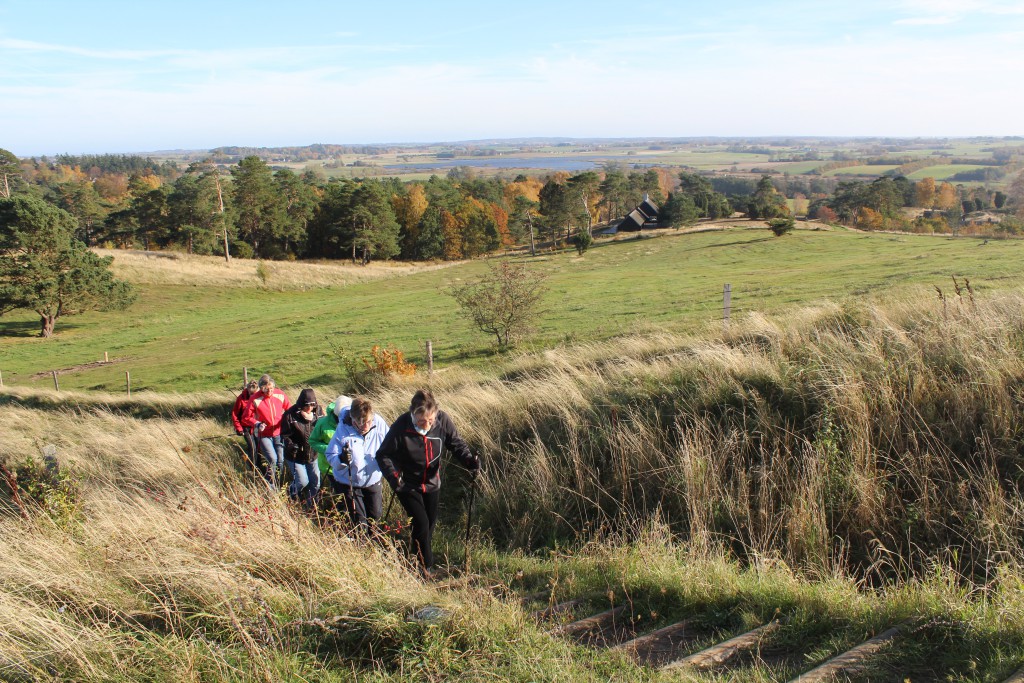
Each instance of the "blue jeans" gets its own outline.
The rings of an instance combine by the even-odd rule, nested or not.
[[[272,489],[276,489],[284,463],[284,447],[282,438],[280,435],[271,437],[259,437],[259,447],[264,459],[264,475]]]
[[[292,481],[289,488],[289,494],[294,499],[300,499],[307,506],[313,505],[320,488],[320,473],[318,464],[315,460],[311,463],[302,463],[286,460],[287,465],[292,476]]]

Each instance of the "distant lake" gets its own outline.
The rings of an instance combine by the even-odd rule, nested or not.
[[[505,168],[538,168],[565,171],[579,171],[596,169],[608,162],[619,162],[625,165],[651,166],[638,161],[638,157],[622,155],[609,155],[598,158],[582,158],[575,156],[547,156],[527,157],[505,156],[475,157],[456,159],[440,159],[432,162],[401,164],[386,164],[383,168],[392,169],[416,170],[447,169],[463,166],[470,167]]]

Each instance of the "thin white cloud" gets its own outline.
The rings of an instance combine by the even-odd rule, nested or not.
[[[33,41],[8,38],[0,38],[0,49],[25,52],[42,53],[59,53],[101,59],[126,60],[142,60],[188,53],[181,50],[99,50],[68,45],[61,45],[44,43]]]
[[[901,5],[904,11],[912,16],[894,21],[895,25],[941,25],[957,23],[972,16],[1024,16],[1024,5],[1019,2],[1007,2],[999,0],[903,0]]]
[[[893,22],[896,25],[943,25],[955,23],[961,19],[959,17],[951,15],[941,15],[943,16],[917,17],[897,20]]]

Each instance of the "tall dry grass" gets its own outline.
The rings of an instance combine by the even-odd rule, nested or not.
[[[917,611],[931,598],[936,615],[962,609],[997,613],[990,623],[1021,629],[1024,611],[1018,594],[1024,518],[1020,437],[1024,407],[1024,296],[979,300],[910,300],[879,305],[820,305],[779,319],[753,315],[728,329],[700,336],[650,335],[561,349],[514,360],[498,379],[459,370],[435,374],[429,384],[487,465],[478,502],[480,528],[500,548],[580,547],[579,566],[594,558],[609,580],[663,595],[666,584],[689,603],[761,589],[767,603],[799,584],[784,567],[793,565],[843,588],[839,604],[873,610],[842,576],[874,581],[911,578],[925,589],[890,593],[893,613]],[[19,390],[0,392],[6,435],[0,442],[0,462],[10,466],[54,448],[60,465],[80,482],[78,512],[63,517],[32,509],[24,520],[10,496],[1,494],[0,535],[0,678],[7,680],[447,680],[592,680],[599,673],[643,681],[643,672],[590,655],[587,663],[526,624],[524,613],[481,593],[440,591],[417,580],[400,554],[322,527],[247,482],[239,456],[225,437],[228,395],[112,396]],[[403,411],[422,377],[379,386],[370,396],[388,419]],[[454,618],[430,627],[405,621],[405,613],[428,602],[458,608]],[[463,521],[459,469],[446,464],[445,513]],[[749,577],[728,563],[700,562],[724,549],[759,569]],[[978,606],[960,586],[966,577],[991,588]],[[574,576],[555,568],[546,585],[575,590]],[[808,594],[806,603],[818,610],[823,599]]]
[[[1024,559],[1024,462],[1021,445],[1024,409],[1024,296],[1009,296],[976,301],[964,290],[963,297],[943,302],[927,296],[881,304],[822,305],[779,318],[752,315],[728,329],[694,337],[655,335],[570,347],[520,359],[497,381],[459,374],[434,377],[434,390],[488,464],[482,523],[499,542],[529,548],[604,533],[661,514],[680,537],[697,547],[726,546],[742,557],[772,557],[822,573],[852,569],[873,580],[918,576],[939,562],[978,580],[990,579],[998,568]],[[413,382],[380,391],[376,400],[395,412],[403,409]]]
[[[222,257],[191,255],[175,252],[149,252],[133,250],[95,249],[102,256],[113,256],[112,269],[116,277],[138,284],[231,287],[254,287],[261,286],[281,290],[307,289],[340,286],[391,278],[448,267],[455,262],[430,264],[399,262],[372,262],[364,266],[343,261],[328,263],[265,261],[233,258],[229,264]]]
[[[8,509],[0,517],[0,678],[7,680],[213,680],[281,680],[317,667],[314,658],[291,658],[309,632],[323,630],[316,620],[332,616],[349,620],[353,643],[388,643],[407,608],[438,598],[412,575],[403,556],[385,546],[370,545],[344,532],[325,532],[278,498],[244,482],[244,471],[221,439],[223,423],[207,417],[174,415],[175,404],[191,402],[172,398],[163,404],[164,417],[137,418],[103,406],[42,408],[39,396],[31,409],[5,400],[3,414],[8,433],[0,447],[0,460],[8,467],[53,445],[61,468],[74,473],[79,482],[80,510],[72,518],[58,518],[30,508],[27,520],[21,518],[9,495],[1,497]],[[391,616],[372,622],[364,617],[385,604]],[[365,653],[366,665],[373,668],[374,653]]]

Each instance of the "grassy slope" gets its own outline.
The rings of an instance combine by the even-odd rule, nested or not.
[[[342,379],[337,352],[363,357],[373,344],[393,344],[421,363],[424,340],[433,340],[437,365],[463,364],[484,367],[493,363],[488,341],[455,314],[453,301],[443,292],[456,279],[474,277],[486,270],[482,261],[338,288],[303,291],[279,291],[262,287],[141,285],[139,301],[127,313],[91,313],[60,321],[55,340],[34,339],[37,323],[31,314],[13,314],[0,321],[0,369],[7,384],[46,386],[53,380],[31,375],[102,359],[104,351],[119,363],[61,374],[62,387],[120,389],[124,384],[124,371],[132,371],[133,388],[181,391],[237,384],[242,366],[278,373],[282,385],[329,384]],[[950,290],[950,275],[969,277],[976,288],[1004,288],[1021,284],[1018,265],[1024,246],[1021,242],[864,234],[844,231],[798,231],[779,240],[763,229],[731,229],[722,231],[667,235],[651,239],[600,243],[582,258],[568,251],[529,260],[531,267],[549,275],[546,309],[530,347],[540,348],[575,340],[607,339],[622,333],[658,329],[691,330],[721,319],[722,284],[731,283],[734,317],[748,311],[775,311],[787,306],[849,296],[882,295],[919,284],[929,290],[936,285]]]
[[[218,436],[224,426],[206,416],[185,414],[217,396],[203,395],[135,400],[92,394],[63,396],[27,391],[0,395],[12,434],[0,447],[0,462],[19,462],[41,443],[56,443],[59,460],[80,483],[80,506],[74,514],[59,514],[31,508],[31,522],[0,513],[0,675],[5,680],[183,681],[188,680],[422,681],[427,680],[589,681],[722,680],[721,675],[658,675],[634,665],[619,654],[576,646],[547,634],[527,616],[516,595],[548,590],[554,600],[594,593],[589,611],[628,601],[645,631],[688,616],[707,632],[706,644],[785,614],[785,646],[803,655],[785,675],[754,664],[728,678],[740,681],[783,680],[892,623],[914,614],[929,624],[894,654],[888,681],[912,678],[1002,681],[1022,655],[1020,575],[1009,573],[985,587],[980,599],[940,571],[922,582],[879,591],[859,591],[852,580],[836,577],[811,582],[798,577],[777,561],[743,567],[714,553],[676,544],[656,518],[648,521],[624,544],[613,538],[539,556],[496,553],[485,544],[475,550],[473,567],[485,577],[478,588],[422,584],[395,551],[351,540],[341,528],[320,528],[280,500],[243,485],[236,452]],[[442,521],[438,548],[460,567],[463,559],[460,529]],[[433,625],[411,623],[405,616],[431,603],[449,609],[453,616]],[[457,508],[461,490],[449,485],[442,505]]]

